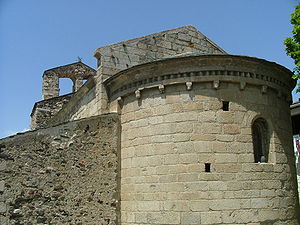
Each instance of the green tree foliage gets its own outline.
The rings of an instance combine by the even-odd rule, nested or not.
[[[286,52],[294,61],[296,66],[294,69],[294,73],[293,78],[297,80],[298,79],[300,78],[300,2],[295,8],[295,12],[291,14],[291,18],[290,23],[294,26],[292,31],[293,35],[292,37],[289,37],[285,39],[284,43],[286,47]],[[297,91],[300,91],[300,83],[298,83],[298,87]]]

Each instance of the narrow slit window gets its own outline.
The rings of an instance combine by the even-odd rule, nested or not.
[[[266,120],[259,118],[260,119],[256,119],[252,125],[252,137],[253,141],[254,159],[255,163],[267,163],[268,161],[269,147],[269,141],[268,128]]]
[[[211,172],[211,163],[205,163],[205,172]]]
[[[223,111],[229,111],[229,101],[222,101],[222,107]]]

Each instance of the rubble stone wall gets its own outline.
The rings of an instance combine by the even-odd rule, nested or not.
[[[73,95],[74,94],[67,94],[69,95],[65,95],[45,100],[38,102],[35,103],[31,116],[31,129],[33,130],[41,128],[49,127],[49,123],[48,125],[49,120],[61,110],[65,104],[69,102],[69,101]]]
[[[117,114],[109,114],[78,121],[63,124],[51,128],[28,132],[0,140],[1,151],[0,156],[0,225],[57,224],[118,224],[117,217],[117,212],[119,196],[118,178],[119,168],[118,162],[119,136],[119,123]]]

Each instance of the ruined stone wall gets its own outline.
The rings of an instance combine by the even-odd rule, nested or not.
[[[229,56],[215,57],[199,56],[144,65],[120,74],[106,83],[111,101],[111,110],[117,110],[121,115],[122,133],[121,144],[121,221],[123,225],[136,224],[248,224],[256,225],[263,224],[281,224],[298,225],[297,218],[299,214],[295,169],[291,138],[291,124],[289,110],[289,90],[282,87],[289,84],[289,74],[277,65],[251,58]],[[255,164],[251,124],[257,118],[263,118],[268,122],[269,146],[269,162]],[[229,111],[223,111],[223,101],[229,101]],[[129,81],[129,76],[138,77]],[[210,163],[210,171],[205,170]]]
[[[118,115],[111,114],[68,123],[54,127],[26,133],[0,140],[1,151],[0,156],[0,225],[27,224],[25,225],[48,224],[118,224],[117,213],[119,193],[118,180],[118,152],[119,146],[118,142],[119,130]]]
[[[49,127],[48,123],[50,119],[60,111],[69,101],[73,95],[74,94],[67,94],[69,95],[65,95],[37,102],[35,104],[31,114],[31,128],[32,130],[42,128]]]

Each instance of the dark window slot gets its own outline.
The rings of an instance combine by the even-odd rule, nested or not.
[[[205,172],[211,172],[211,163],[205,163]]]
[[[223,111],[229,111],[229,101],[222,101],[222,107]]]

